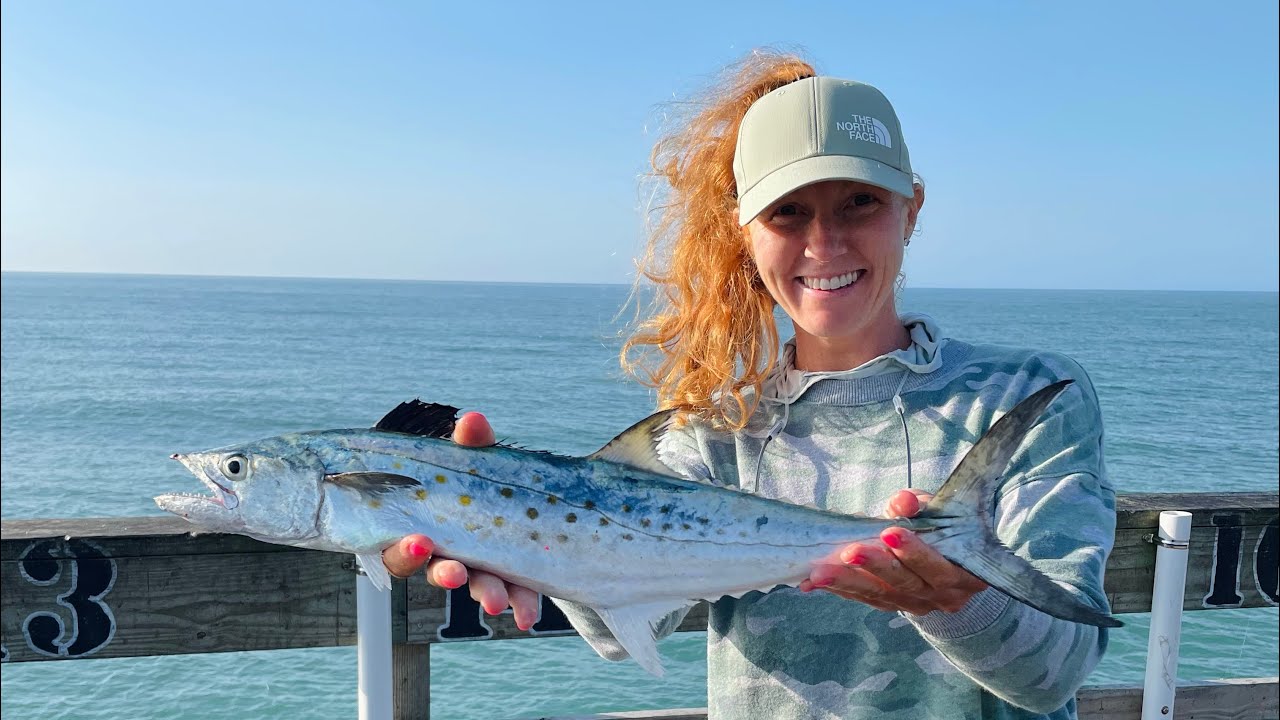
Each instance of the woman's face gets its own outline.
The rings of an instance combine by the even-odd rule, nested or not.
[[[909,199],[873,185],[841,180],[816,183],[787,194],[751,221],[746,228],[751,253],[766,289],[792,320],[797,332],[797,366],[805,370],[847,369],[899,346],[905,333],[897,316],[894,294],[903,259],[905,238],[909,237],[924,199],[923,190],[917,185],[915,198]]]

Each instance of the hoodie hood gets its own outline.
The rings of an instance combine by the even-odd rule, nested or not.
[[[936,322],[929,316],[917,312],[900,315],[901,323],[908,329],[911,343],[907,348],[894,350],[849,370],[809,372],[797,369],[794,364],[796,350],[794,337],[787,341],[783,349],[781,361],[764,384],[762,399],[767,402],[789,405],[794,402],[816,383],[829,379],[854,380],[884,374],[905,371],[909,373],[927,374],[942,366],[941,350],[946,343]]]

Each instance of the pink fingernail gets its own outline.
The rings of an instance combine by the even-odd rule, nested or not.
[[[429,554],[429,550],[421,543],[416,541],[409,543],[408,550],[410,554],[416,557],[425,557]]]
[[[885,533],[882,537],[883,542],[890,547],[896,549],[900,549],[905,541],[899,533]]]
[[[849,557],[845,562],[850,565],[859,566],[863,565],[866,561],[864,557],[859,554],[855,553]]]

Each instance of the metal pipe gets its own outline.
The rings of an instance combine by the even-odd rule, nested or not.
[[[1182,614],[1188,558],[1188,546],[1192,524],[1192,513],[1181,511],[1165,511],[1160,514],[1158,534],[1151,539],[1157,545],[1149,638],[1141,720],[1167,720],[1172,719],[1176,689]]]
[[[364,573],[359,572],[357,579],[358,720],[393,720],[393,693],[391,619],[391,594],[389,590],[378,590]]]

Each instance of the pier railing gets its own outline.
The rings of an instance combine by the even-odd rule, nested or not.
[[[131,517],[86,519],[5,520],[0,525],[0,658],[4,663],[353,645],[356,640],[355,575],[352,556],[271,545],[237,535],[191,534],[191,526],[176,517]],[[1277,606],[1280,527],[1277,493],[1207,493],[1199,494],[1129,494],[1118,497],[1116,546],[1107,567],[1106,590],[1115,613],[1144,612],[1150,610],[1155,550],[1151,540],[1161,510],[1187,510],[1194,515],[1183,610]],[[518,631],[510,614],[488,618],[463,589],[445,592],[420,581],[397,581],[392,590],[395,706],[397,718],[427,718],[430,698],[430,646],[435,643],[573,634],[563,616],[544,598],[542,618],[531,632]],[[1278,717],[1276,677],[1192,683],[1178,688],[1177,714],[1197,718]],[[1080,717],[1092,720],[1139,718],[1141,687],[1090,686],[1078,694]],[[589,717],[664,720],[707,717],[704,709],[609,713]],[[680,630],[705,630],[706,612],[705,605],[690,613]]]

